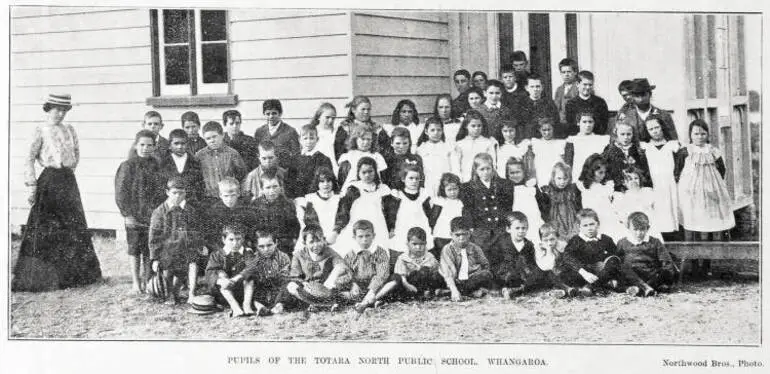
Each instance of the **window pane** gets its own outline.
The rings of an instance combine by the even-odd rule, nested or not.
[[[204,44],[202,47],[203,83],[227,83],[228,77],[227,54],[227,45],[223,43],[217,43],[215,44]]]
[[[217,10],[218,11],[210,10],[203,10],[200,12],[201,16],[202,41],[214,41],[225,40],[227,39],[226,30],[226,15],[225,11]]]
[[[189,34],[188,25],[189,27],[188,18],[188,11],[184,10],[164,10],[163,13],[164,37],[164,43],[168,44],[175,43],[188,43]]]
[[[170,46],[164,48],[165,56],[165,67],[166,85],[190,84],[189,73],[189,46]]]

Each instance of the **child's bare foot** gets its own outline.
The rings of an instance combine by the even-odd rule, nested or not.
[[[489,291],[487,289],[482,287],[473,292],[472,294],[474,298],[481,298],[487,295]]]
[[[549,296],[553,298],[560,299],[566,298],[568,296],[568,292],[564,290],[560,289],[555,289],[548,292]]]
[[[256,301],[254,301],[254,313],[258,316],[262,317],[263,316],[267,316],[271,315],[270,309],[269,311],[266,307],[266,306]]]
[[[246,316],[246,315],[243,310],[241,310],[240,308],[236,310],[231,310],[230,314],[228,315],[232,318],[242,317]]]
[[[511,289],[507,287],[503,287],[501,290],[501,295],[503,299],[510,299],[511,297]]]
[[[656,292],[653,288],[646,284],[642,291],[643,295],[643,297],[650,297],[655,295],[656,293]]]
[[[630,296],[638,296],[640,292],[640,288],[637,286],[631,286],[625,289],[627,290],[624,292]]]
[[[281,303],[276,303],[272,309],[269,311],[273,314],[280,314],[284,313],[284,305]]]
[[[581,296],[585,297],[589,297],[593,295],[593,290],[588,286],[582,286],[578,291]]]

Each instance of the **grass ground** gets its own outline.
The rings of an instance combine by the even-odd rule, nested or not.
[[[278,341],[339,340],[384,341],[555,343],[720,344],[760,344],[760,288],[756,280],[724,279],[685,284],[674,293],[646,299],[617,294],[586,299],[554,300],[541,292],[505,301],[499,298],[485,298],[456,303],[437,301],[418,303],[396,303],[374,310],[355,320],[351,311],[307,313],[297,312],[264,318],[227,318],[226,313],[204,316],[188,314],[185,306],[169,307],[140,296],[127,296],[130,286],[124,245],[113,240],[96,238],[95,243],[105,278],[103,282],[85,287],[42,293],[12,293],[11,298],[11,320],[10,333],[12,338],[149,340],[166,339]],[[714,263],[714,269],[757,273],[756,262]]]

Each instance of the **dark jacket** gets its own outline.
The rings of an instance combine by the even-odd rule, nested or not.
[[[121,163],[115,177],[115,201],[123,217],[133,217],[138,223],[148,226],[153,212],[166,198],[161,170],[157,160],[153,157],[144,158],[140,157],[133,157]]]
[[[269,125],[266,124],[260,127],[255,131],[254,140],[258,144],[265,140],[269,140],[275,144],[276,152],[280,166],[287,169],[292,158],[300,153],[299,135],[295,129],[282,121],[273,135],[270,135],[269,129]]]
[[[169,150],[160,159],[159,165],[163,176],[163,185],[172,178],[177,177],[181,177],[184,181],[187,187],[187,199],[201,202],[204,196],[204,183],[201,168],[199,161],[195,159],[193,155],[188,155],[183,169],[181,173],[178,172],[173,156]]]
[[[506,224],[505,218],[507,214],[511,212],[513,201],[513,188],[512,183],[508,180],[494,176],[489,189],[482,182],[476,178],[463,184],[460,189],[460,199],[463,203],[463,217],[472,221],[472,227],[489,229],[500,228],[504,228]]]

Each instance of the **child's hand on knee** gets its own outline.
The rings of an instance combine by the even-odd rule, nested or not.
[[[159,261],[157,260],[153,260],[152,263],[151,267],[153,272],[158,273],[159,271]]]

